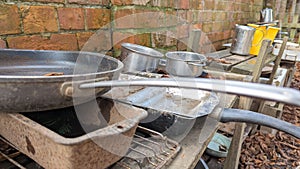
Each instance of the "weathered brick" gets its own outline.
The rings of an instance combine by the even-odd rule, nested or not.
[[[77,40],[75,35],[73,34],[54,34],[50,36],[50,38],[37,35],[31,36],[10,37],[7,38],[8,46],[10,48],[24,49],[45,50],[78,50]]]
[[[177,13],[178,23],[186,23],[187,21],[187,11],[185,10],[177,10]]]
[[[93,9],[90,8],[86,9],[86,18],[87,28],[90,29],[98,29],[104,27],[106,28],[110,26],[111,25],[109,25],[111,21],[110,14],[110,10],[108,9]]]
[[[21,32],[20,23],[20,16],[18,12],[18,9],[16,5],[0,5],[0,35],[11,34],[16,34]]]
[[[67,30],[80,29],[84,29],[84,10],[80,8],[58,8],[57,10],[58,12],[58,16],[61,30],[62,29]]]
[[[111,0],[112,5],[129,5],[133,4],[133,0]]]
[[[108,6],[110,2],[110,0],[102,0],[102,5],[104,6]]]
[[[202,23],[196,23],[198,24],[194,24],[193,27],[194,29],[198,29],[202,30]]]
[[[85,51],[96,52],[107,51],[111,49],[112,48],[111,35],[110,31],[108,30],[99,30],[96,32],[85,32],[77,33],[76,35],[77,37],[80,50]]]
[[[190,6],[189,1],[190,0],[176,0],[175,3],[175,8],[182,9],[189,9],[189,4]]]
[[[211,32],[212,32],[212,30],[213,24],[210,22],[207,22],[203,23],[202,27],[202,31],[206,33]]]
[[[102,1],[100,0],[68,0],[68,3],[75,4],[85,4],[89,5],[93,4],[98,5],[102,5]]]
[[[215,6],[215,1],[211,0],[204,0],[204,9],[207,10],[213,10]]]
[[[231,30],[226,30],[228,31],[224,31],[223,35],[223,39],[228,39],[232,38]]]
[[[203,12],[201,16],[200,16],[203,21],[207,22],[211,22],[213,19],[213,12],[211,11],[205,11],[207,12]]]
[[[139,5],[144,6],[148,4],[151,0],[132,0],[132,3],[135,5]]]
[[[160,32],[152,33],[151,35],[151,39],[152,45],[150,46],[157,48],[163,48],[168,47],[175,46],[177,45],[176,34],[173,30],[173,32],[171,31],[163,31],[165,32]]]
[[[177,45],[177,50],[180,51],[186,51],[187,49],[187,45],[188,45],[187,41],[189,40],[186,39],[179,39]]]
[[[176,15],[176,10],[166,10],[165,15],[165,23],[162,23],[163,26],[168,27],[174,26],[178,25],[178,19]]]
[[[219,50],[223,48],[222,44],[223,46],[223,43],[221,42],[216,42],[214,43],[213,44],[213,45],[215,49],[215,50]]]
[[[185,24],[183,25],[177,26],[177,38],[181,38],[179,39],[184,38],[185,38],[189,37],[190,25],[189,24]]]
[[[135,20],[132,16],[134,13],[134,9],[132,8],[130,9],[117,9],[115,12],[115,16],[114,21],[116,29],[117,28],[134,28],[134,24]]]
[[[137,34],[129,33],[117,32],[113,32],[113,41],[114,49],[119,49],[121,48],[121,44],[125,42],[130,43],[138,44],[144,46],[149,46],[151,45],[150,40],[150,35],[149,33]]]
[[[7,48],[6,43],[4,40],[0,39],[0,48]]]
[[[190,0],[190,8],[193,9],[201,10],[204,9],[203,2],[204,1],[194,0]]]
[[[165,14],[162,12],[156,10],[148,9],[134,9],[130,8],[132,9],[118,9],[115,13],[115,24],[116,28],[153,28],[164,27],[165,25]]]
[[[50,6],[22,6],[21,9],[22,14],[24,18],[23,20],[24,30],[25,34],[44,32],[56,32],[58,31],[58,27],[56,19],[55,8]]]
[[[43,2],[56,3],[64,3],[64,0],[23,0],[21,1],[28,2]]]

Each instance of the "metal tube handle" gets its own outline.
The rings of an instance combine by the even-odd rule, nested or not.
[[[104,81],[100,82],[80,84],[79,88],[82,89],[108,87],[115,87],[138,86],[165,87],[185,88],[190,89],[197,89],[225,93],[258,98],[274,101],[300,106],[300,92],[294,89],[289,88],[277,87],[269,85],[253,83],[236,81],[212,79],[207,79],[197,78],[199,79],[191,78],[168,78],[164,79],[139,79],[128,81],[117,80],[115,81]]]

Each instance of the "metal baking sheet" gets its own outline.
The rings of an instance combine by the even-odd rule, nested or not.
[[[203,116],[211,113],[215,107],[219,104],[219,99],[216,93],[196,90],[186,89],[169,88],[159,87],[161,88],[155,87],[148,87],[141,90],[122,99],[118,99],[119,101],[134,105],[135,106],[152,109],[162,112],[166,112],[171,113],[182,116],[188,118],[195,118]]]

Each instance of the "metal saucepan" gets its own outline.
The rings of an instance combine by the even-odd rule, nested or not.
[[[151,48],[139,45],[128,43],[123,43],[121,50],[121,60],[123,60],[124,66],[123,72],[127,73],[142,72],[153,72],[159,68],[160,66],[165,67],[166,71],[170,74],[175,76],[186,77],[197,77],[201,75],[203,71],[203,68],[206,64],[207,60],[205,56],[197,53],[182,51],[166,52],[166,59],[163,59],[163,54]]]
[[[121,46],[121,55],[120,57],[124,64],[124,67],[123,72],[142,72],[140,71],[147,72],[151,72],[155,71],[158,67],[160,60],[165,56],[161,53],[155,50],[154,49],[139,45],[128,43],[123,43]]]
[[[181,51],[175,51],[173,52],[167,52],[166,55],[167,59],[166,60],[166,71],[170,74],[175,76],[186,77],[197,77],[201,75],[203,71],[203,67],[206,66],[206,62],[207,60],[205,56],[197,53]]]

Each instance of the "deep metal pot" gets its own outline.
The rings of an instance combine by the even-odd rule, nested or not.
[[[203,71],[203,67],[207,64],[206,63],[207,60],[205,56],[197,53],[180,51],[175,51],[177,52],[167,52],[166,55],[167,59],[166,64],[166,71],[170,74],[175,76],[188,77],[197,77],[201,75]]]
[[[154,49],[139,45],[128,43],[124,43],[120,46],[122,46],[121,51],[121,58],[124,64],[124,67],[123,72],[141,72],[139,71],[148,72],[152,72],[156,70],[158,66],[161,59],[165,56],[161,53],[155,50]]]
[[[255,29],[251,27],[248,26],[236,25],[235,30],[235,35],[232,42],[231,49],[231,53],[242,55],[249,55],[249,54],[251,47],[253,38],[255,31]]]

